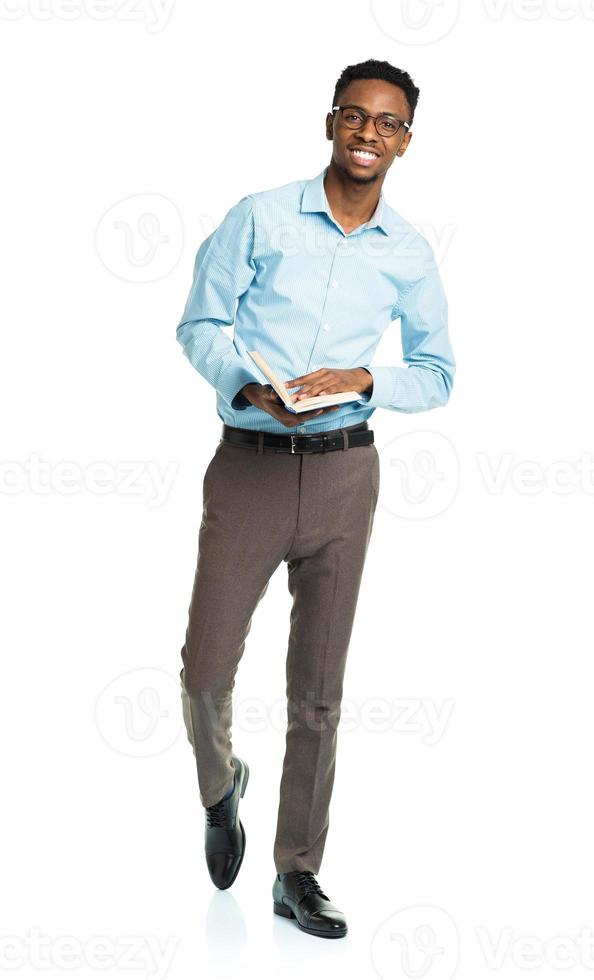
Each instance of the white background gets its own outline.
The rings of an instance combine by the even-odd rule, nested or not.
[[[0,714],[3,755],[1,956],[13,976],[77,977],[327,977],[585,977],[594,960],[578,936],[594,929],[592,906],[592,453],[592,67],[594,5],[576,0],[479,0],[475,3],[306,2],[119,4],[96,0],[1,0],[1,41],[3,161],[2,246],[2,671]],[[284,672],[290,601],[283,564],[255,615],[235,688],[234,749],[250,763],[251,779],[241,810],[248,837],[245,861],[233,889],[219,893],[208,879],[193,756],[183,730],[177,678],[196,557],[203,474],[221,433],[214,392],[185,359],[175,337],[199,244],[243,195],[316,175],[331,159],[324,121],[342,68],[371,56],[408,70],[421,90],[411,146],[385,178],[386,199],[435,247],[449,302],[451,336],[459,369],[448,406],[417,416],[377,409],[371,421],[381,458],[381,490],[349,654],[329,835],[319,881],[350,923],[346,939],[326,944],[272,913],[273,845],[284,744]],[[387,330],[374,362],[400,363],[398,327]]]

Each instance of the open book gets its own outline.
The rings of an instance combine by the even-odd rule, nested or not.
[[[296,414],[302,412],[318,408],[335,405],[360,399],[360,393],[353,391],[340,392],[331,394],[303,398],[294,403],[288,390],[278,376],[270,367],[261,354],[256,351],[247,351],[250,355],[267,379],[282,401],[287,410]]]

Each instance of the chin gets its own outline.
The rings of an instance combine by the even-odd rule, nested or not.
[[[369,173],[363,172],[349,159],[346,166],[341,168],[346,172],[353,181],[362,184],[370,184],[377,180],[380,175],[378,172]]]
[[[347,158],[343,163],[335,161],[337,168],[349,177],[357,184],[373,184],[382,174],[376,173],[369,174],[361,172],[361,168],[351,160],[351,155],[347,149]]]

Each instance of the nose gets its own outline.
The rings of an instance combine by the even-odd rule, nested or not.
[[[366,120],[364,125],[358,131],[358,136],[366,142],[376,143],[377,139],[377,134],[374,121],[370,116]]]

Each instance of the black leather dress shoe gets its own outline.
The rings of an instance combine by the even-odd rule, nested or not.
[[[334,907],[317,882],[314,873],[310,871],[293,871],[277,874],[273,887],[274,913],[290,918],[296,918],[298,927],[303,931],[324,938],[337,938],[345,936],[347,932],[347,924],[343,913]]]
[[[234,767],[234,789],[229,798],[205,808],[205,853],[208,870],[213,883],[220,889],[226,889],[235,881],[244,857],[246,838],[244,827],[238,815],[239,799],[244,795],[249,776],[249,766],[242,760],[233,754],[232,759]]]

